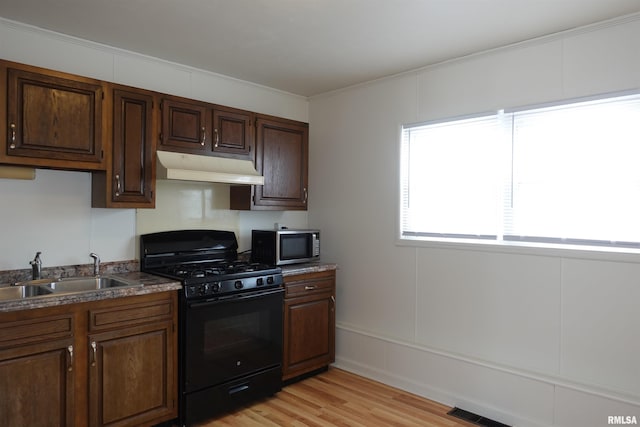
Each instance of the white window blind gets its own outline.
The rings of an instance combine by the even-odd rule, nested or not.
[[[401,238],[486,239],[567,244],[640,247],[640,95],[636,94],[444,122],[405,126],[402,131],[401,154]]]
[[[407,236],[471,236],[475,238],[496,238],[501,196],[501,188],[504,164],[496,116],[486,116],[424,126],[408,127],[403,130],[402,147],[403,168],[402,185],[402,235]]]
[[[505,239],[516,240],[563,241],[569,243],[606,244],[623,245],[627,242],[640,242],[640,96],[629,96],[611,99],[579,103],[567,106],[553,107],[513,113],[513,183],[511,204],[505,213]]]

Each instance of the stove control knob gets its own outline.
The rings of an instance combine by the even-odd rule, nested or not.
[[[206,295],[207,290],[207,286],[206,285],[202,285],[198,287],[198,294],[202,296]]]
[[[241,289],[243,288],[243,284],[241,280],[236,280],[234,284],[235,289]]]
[[[215,282],[210,286],[212,287],[212,291],[215,293],[219,292],[220,288],[219,282]]]
[[[260,277],[256,279],[256,286],[262,286],[264,283],[264,279]]]
[[[274,283],[274,279],[273,276],[268,276],[267,279],[267,284],[272,284]]]

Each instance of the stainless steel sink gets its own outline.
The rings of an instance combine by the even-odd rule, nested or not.
[[[65,278],[42,285],[40,286],[54,293],[70,293],[91,291],[127,287],[139,287],[143,285],[138,282],[129,281],[119,278],[107,276],[101,276],[97,277],[83,277]]]
[[[53,291],[42,286],[36,285],[18,285],[14,286],[0,287],[0,301],[15,300],[22,299],[30,297],[48,295]]]
[[[96,277],[74,277],[55,280],[49,279],[40,279],[16,283],[15,285],[9,286],[0,286],[0,301],[18,300],[32,297],[49,296],[53,296],[61,294],[69,294],[103,290],[118,288],[141,287],[142,283],[111,276],[98,276]]]

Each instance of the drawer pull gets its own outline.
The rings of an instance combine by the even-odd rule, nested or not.
[[[97,345],[95,341],[93,341],[92,343],[91,341],[91,346],[92,350],[90,366],[95,367],[96,365],[96,361],[97,355],[96,357],[97,349]]]
[[[69,355],[68,371],[71,372],[73,369],[73,346],[71,345],[70,344],[67,348]]]
[[[316,286],[312,285],[306,285],[305,288],[305,290],[315,290],[316,288]]]

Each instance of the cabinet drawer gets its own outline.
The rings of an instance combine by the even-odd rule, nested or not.
[[[305,295],[315,294],[327,292],[333,293],[335,289],[335,274],[332,270],[328,272],[314,273],[285,277],[285,298],[297,297]]]
[[[160,320],[171,319],[173,315],[173,307],[172,300],[153,301],[144,303],[126,305],[117,307],[101,308],[90,310],[89,317],[89,327],[90,331],[98,331],[160,321]]]
[[[26,320],[6,322],[0,322],[0,348],[5,348],[19,345],[32,344],[72,337],[73,335],[73,319],[72,315],[61,315]]]

